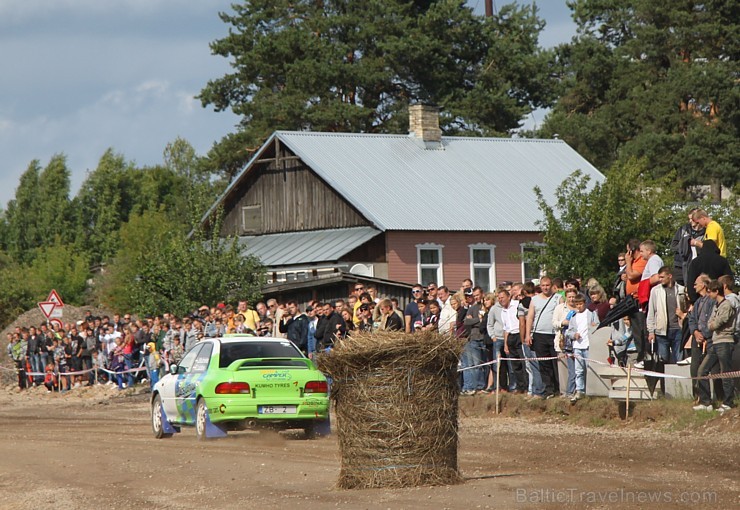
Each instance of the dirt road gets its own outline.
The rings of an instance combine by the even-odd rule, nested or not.
[[[305,441],[300,434],[231,433],[228,439],[199,443],[190,429],[168,440],[155,440],[151,435],[147,395],[125,396],[107,388],[79,389],[65,395],[49,395],[36,388],[22,395],[0,388],[0,509],[156,508],[161,509],[299,508],[304,509],[343,508],[417,509],[440,508],[625,508],[739,508],[740,488],[738,415],[723,417],[730,422],[694,433],[680,433],[646,429],[612,430],[489,416],[461,418],[460,466],[465,479],[464,485],[394,490],[339,491],[333,488],[340,467],[336,437]]]

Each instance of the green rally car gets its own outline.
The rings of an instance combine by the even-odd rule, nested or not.
[[[203,340],[188,351],[179,364],[171,364],[169,372],[154,386],[151,397],[151,417],[153,432],[156,438],[166,438],[179,431],[181,425],[194,426],[199,439],[225,436],[228,430],[242,430],[263,425],[278,429],[302,428],[308,437],[329,434],[329,404],[327,380],[291,341],[283,339],[234,335]]]

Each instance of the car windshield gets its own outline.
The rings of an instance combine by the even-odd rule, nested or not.
[[[292,343],[288,341],[282,342],[268,342],[250,341],[241,343],[222,343],[221,348],[219,364],[219,368],[226,368],[232,363],[237,360],[252,358],[298,358],[303,357],[300,351],[296,349]],[[290,366],[305,366],[304,362],[291,362]]]

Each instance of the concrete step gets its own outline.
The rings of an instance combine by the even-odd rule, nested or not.
[[[627,373],[626,369],[619,367],[614,367],[600,366],[594,369],[600,377],[605,378],[626,377]]]
[[[632,377],[630,381],[630,387],[643,389],[648,388],[648,384],[645,378],[636,378]],[[627,389],[627,377],[620,378],[613,379],[611,385],[613,389]]]
[[[631,387],[629,394],[629,398],[631,401],[635,400],[654,400],[648,389],[638,388]],[[613,399],[622,400],[626,400],[627,396],[627,392],[626,387],[623,389],[613,389],[609,391],[609,398]]]

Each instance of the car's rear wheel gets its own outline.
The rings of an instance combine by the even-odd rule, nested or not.
[[[203,441],[207,439],[206,432],[207,408],[204,399],[200,398],[197,402],[196,407],[196,434],[198,440]]]
[[[152,413],[151,418],[152,424],[152,428],[155,438],[159,439],[164,438],[168,438],[172,436],[172,433],[164,433],[163,419],[162,404],[160,395],[156,395],[152,404]]]

